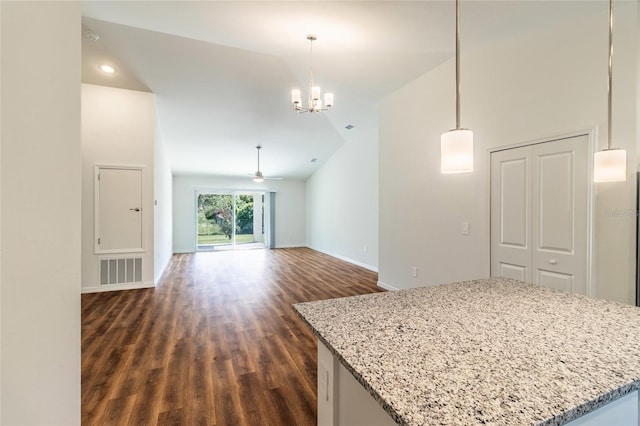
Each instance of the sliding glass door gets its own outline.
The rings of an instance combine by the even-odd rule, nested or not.
[[[263,248],[265,247],[264,238],[265,223],[264,218],[264,193],[237,192],[233,193],[197,192],[197,225],[196,246],[198,251]]]

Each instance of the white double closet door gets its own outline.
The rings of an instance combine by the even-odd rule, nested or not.
[[[491,156],[491,275],[507,277],[580,294],[587,294],[588,176],[588,136],[578,136],[560,140],[493,152]]]

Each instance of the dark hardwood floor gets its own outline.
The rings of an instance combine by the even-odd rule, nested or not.
[[[82,422],[86,425],[156,425],[314,425],[316,421],[316,339],[291,308],[293,303],[383,291],[376,286],[377,274],[312,250],[300,248],[287,249],[216,252],[175,255],[158,286],[150,289],[88,294],[82,296]]]

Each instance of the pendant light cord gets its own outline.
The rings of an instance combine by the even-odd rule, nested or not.
[[[456,130],[460,130],[460,29],[459,6],[459,0],[456,0]]]
[[[613,148],[611,147],[612,139],[612,67],[613,45],[613,0],[609,0],[609,47],[608,70],[608,84],[607,88],[608,92],[608,122],[607,145],[609,150]]]

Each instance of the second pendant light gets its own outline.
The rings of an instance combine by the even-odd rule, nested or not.
[[[456,128],[442,134],[441,139],[441,173],[463,173],[472,172],[474,167],[473,138],[473,132],[468,129],[461,128],[460,123],[460,12],[459,0],[456,0],[456,56],[455,60],[456,70]]]

